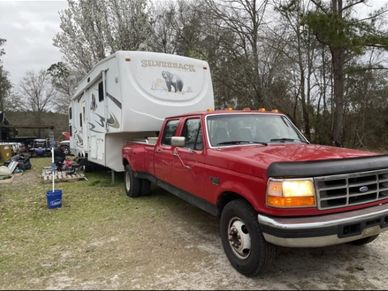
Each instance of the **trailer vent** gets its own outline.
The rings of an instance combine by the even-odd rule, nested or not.
[[[350,206],[367,203],[388,198],[388,169],[380,170],[356,173],[352,173],[314,178],[315,182],[318,201],[318,209],[327,209]]]

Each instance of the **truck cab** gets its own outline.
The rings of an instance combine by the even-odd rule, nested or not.
[[[258,274],[268,263],[273,255],[276,246],[291,247],[320,247],[344,243],[364,244],[373,241],[388,225],[388,156],[365,151],[311,144],[285,114],[251,110],[237,111],[225,110],[219,111],[206,111],[170,117],[165,119],[156,143],[147,141],[127,144],[123,149],[123,163],[126,169],[126,192],[130,197],[141,196],[149,191],[151,182],[194,205],[220,218],[220,233],[225,253],[233,266],[244,275],[251,276]]]

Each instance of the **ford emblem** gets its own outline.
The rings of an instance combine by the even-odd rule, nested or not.
[[[362,193],[367,192],[369,190],[368,186],[363,186],[359,188],[359,191]]]

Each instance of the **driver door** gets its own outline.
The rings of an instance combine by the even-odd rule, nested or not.
[[[171,174],[172,165],[174,160],[173,152],[174,148],[171,145],[171,137],[176,135],[176,131],[178,127],[179,123],[179,119],[173,119],[167,121],[164,127],[161,140],[156,146],[155,151],[154,160],[154,164],[155,176],[159,179],[167,183],[171,184],[173,178]]]
[[[200,197],[203,193],[203,166],[204,162],[203,139],[203,135],[201,127],[201,119],[198,117],[191,117],[186,119],[180,135],[186,137],[185,146],[183,147],[175,147],[173,153],[174,157],[173,162],[172,173],[173,185],[182,190]]]

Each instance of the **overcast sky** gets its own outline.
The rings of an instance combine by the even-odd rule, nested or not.
[[[6,54],[2,57],[4,67],[10,74],[11,81],[16,85],[28,70],[39,70],[42,68],[46,69],[52,64],[61,60],[61,54],[57,48],[53,46],[53,38],[59,30],[59,11],[64,9],[68,6],[66,1],[51,0],[41,1],[30,1],[0,0],[0,38],[5,38],[7,41],[4,47]]]
[[[26,71],[31,70],[37,71],[43,68],[46,69],[52,64],[61,60],[61,55],[58,49],[54,47],[52,39],[59,30],[59,11],[67,7],[67,1],[55,0],[36,1],[34,0],[24,1],[16,0],[0,0],[0,38],[5,38],[7,41],[5,47],[6,54],[3,58],[5,70],[9,71],[11,80],[16,86],[24,75]],[[371,8],[379,8],[384,4],[388,3],[388,0],[369,0]],[[358,11],[360,15],[366,15],[371,9],[362,5],[361,11]]]

